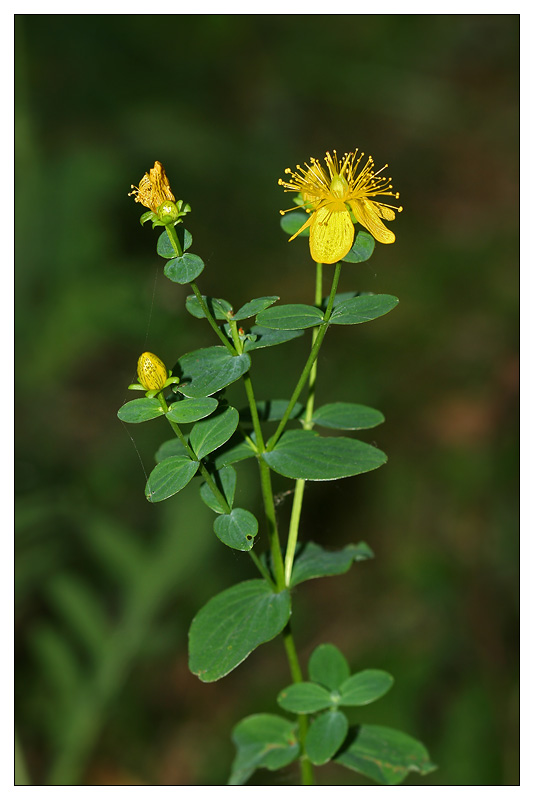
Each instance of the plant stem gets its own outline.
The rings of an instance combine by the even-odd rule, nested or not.
[[[266,462],[258,455],[258,463],[260,471],[260,478],[266,518],[267,522],[273,569],[278,591],[282,591],[286,587],[284,575],[284,567],[277,524],[270,470]]]
[[[299,683],[303,681],[303,677],[291,629],[289,622],[283,632],[283,636],[284,644],[290,668],[291,675],[294,683]],[[314,785],[313,767],[307,756],[303,755],[300,762],[301,768],[301,781],[302,785]],[[303,714],[297,714],[299,729],[299,738],[303,754],[308,727],[308,722],[307,715]]]
[[[175,251],[176,257],[182,257],[183,253],[174,225],[170,224],[165,226],[165,228],[170,241]]]
[[[190,285],[210,325],[218,337],[231,354],[235,356],[237,352],[234,347],[217,324],[197,286],[195,281],[191,281]]]
[[[341,269],[341,262],[338,262],[336,265],[327,307],[322,323],[319,327],[312,349],[283,417],[278,426],[276,431],[267,444],[267,451],[271,451],[280,437],[302,390],[316,360],[325,335],[328,328],[328,323],[331,315]]]

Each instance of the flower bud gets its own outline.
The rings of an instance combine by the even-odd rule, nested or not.
[[[159,206],[157,210],[157,215],[160,221],[166,225],[174,224],[181,216],[176,204],[172,200],[167,200]]]
[[[146,351],[139,357],[137,370],[139,382],[147,390],[159,390],[163,389],[168,376],[167,370],[163,362],[155,355]]]

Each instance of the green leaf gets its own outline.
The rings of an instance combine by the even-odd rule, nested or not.
[[[345,715],[340,710],[331,710],[322,714],[312,721],[306,737],[305,748],[310,761],[317,766],[324,764],[332,758],[342,745],[348,732],[349,724]]]
[[[157,253],[164,258],[171,259],[177,255],[173,245],[170,241],[166,230],[159,235],[157,246]],[[192,236],[190,232],[186,230],[181,225],[174,227],[183,252],[189,249],[192,243]]]
[[[236,409],[230,406],[195,424],[190,433],[189,438],[189,443],[199,460],[218,448],[228,441],[236,429],[239,421],[239,415]]]
[[[333,702],[329,691],[315,683],[309,682],[300,682],[289,686],[280,692],[277,698],[278,704],[285,710],[294,713],[313,713],[331,707]]]
[[[164,269],[164,273],[167,278],[173,282],[180,284],[185,284],[190,283],[196,279],[202,272],[205,266],[203,260],[197,255],[185,252],[182,256],[174,258],[166,263]]]
[[[202,295],[202,297],[209,311],[216,319],[223,320],[227,320],[232,308],[231,304],[227,301],[221,298],[214,298]],[[205,318],[206,316],[199,301],[195,295],[189,295],[186,300],[186,308],[191,315],[199,319]]]
[[[333,551],[326,550],[313,542],[307,542],[298,547],[291,578],[291,587],[295,586],[307,580],[323,577],[332,576],[346,573],[351,567],[353,562],[357,562],[374,558],[373,552],[364,541],[357,544],[350,544],[341,550]]]
[[[186,456],[189,458],[187,451],[183,444],[176,438],[174,438],[163,443],[158,449],[155,454],[155,459],[157,463],[163,462],[164,460],[173,456]]]
[[[145,488],[145,497],[151,502],[160,502],[170,497],[180,491],[189,483],[196,473],[199,465],[198,461],[191,460],[188,456],[176,455],[161,461],[151,472]]]
[[[313,431],[291,430],[283,434],[272,451],[263,453],[262,457],[275,472],[294,479],[319,480],[332,480],[355,475],[370,471],[379,467],[388,461],[385,454],[373,446],[356,440],[340,437],[321,437]]]
[[[234,356],[223,346],[215,346],[190,352],[179,359],[173,371],[174,375],[180,375],[182,381],[187,382],[187,385],[180,385],[179,390],[185,397],[196,398],[209,396],[237,380],[250,368],[250,356],[246,354]]]
[[[256,319],[258,325],[269,328],[279,330],[299,330],[313,327],[322,323],[324,318],[324,314],[322,310],[314,306],[302,304],[290,304],[269,308],[259,313]]]
[[[260,298],[254,299],[249,302],[244,304],[233,316],[234,321],[244,320],[257,314],[267,308],[280,299],[278,296],[266,296]]]
[[[363,725],[357,727],[349,736],[348,746],[334,759],[337,763],[362,774],[384,785],[399,785],[411,770],[425,775],[435,770],[436,766],[430,761],[428,753],[423,744],[404,733],[390,728],[376,725]]]
[[[209,397],[204,398],[192,399],[184,399],[174,403],[170,407],[167,416],[168,419],[179,424],[183,424],[195,422],[208,416],[217,408],[218,402],[215,398]]]
[[[230,466],[226,466],[214,473],[212,477],[217,486],[225,498],[230,508],[232,508],[234,499],[236,484],[236,472],[234,468]],[[200,488],[200,495],[205,504],[218,514],[222,514],[227,511],[222,505],[207,483],[203,483]]]
[[[368,669],[357,673],[347,678],[339,688],[340,696],[340,704],[346,706],[361,706],[369,704],[375,701],[387,693],[393,684],[394,680],[390,674],[382,670],[372,669]]]
[[[381,294],[373,295],[370,294],[366,295],[361,295],[344,301],[335,308],[330,319],[330,324],[358,324],[373,320],[391,311],[399,302],[397,298],[391,295]]]
[[[278,716],[270,714],[255,714],[241,720],[234,728],[232,734],[232,739],[237,749],[228,785],[243,785],[257,768],[266,768],[272,771],[280,769],[288,765],[297,758],[300,749],[295,731],[296,724]]]
[[[280,224],[283,231],[289,235],[292,236],[299,230],[306,221],[310,219],[309,214],[303,211],[297,211],[299,210],[286,213],[281,216]],[[299,236],[309,237],[310,233],[309,226]]]
[[[360,263],[369,259],[374,251],[375,243],[373,236],[366,232],[360,231],[357,235],[351,249],[342,260],[343,262],[354,263]]]
[[[194,617],[189,632],[189,669],[204,682],[216,681],[234,669],[259,645],[272,639],[285,627],[290,615],[290,597],[287,589],[276,594],[267,582],[261,579],[253,579],[235,585],[212,598]]]
[[[255,452],[250,445],[244,438],[241,433],[236,433],[225,445],[217,451],[213,458],[213,463],[217,469],[230,464],[255,456]]]
[[[240,551],[247,551],[251,550],[254,544],[254,539],[258,531],[258,522],[255,516],[250,512],[241,508],[234,508],[230,514],[223,514],[215,519],[214,524],[214,530],[218,538],[227,546]]]
[[[249,333],[257,337],[255,341],[246,340],[244,346],[244,352],[255,350],[278,345],[299,337],[303,335],[303,330],[291,331],[281,331],[262,327],[258,325],[254,325],[250,329]]]
[[[257,402],[257,408],[260,421],[269,422],[281,420],[289,404],[289,400],[269,400],[267,401],[261,401]],[[302,414],[304,410],[304,406],[300,403],[296,403],[293,408],[289,418],[294,419],[299,418]],[[250,408],[240,410],[240,422],[252,422]]]
[[[373,428],[384,422],[384,416],[380,411],[360,404],[341,402],[337,402],[324,405],[314,411],[312,419],[313,423],[327,428],[346,430],[360,430]]]
[[[341,651],[334,644],[322,644],[315,648],[310,657],[308,664],[308,673],[311,680],[324,685],[327,689],[338,692],[340,685],[350,677],[350,668],[348,663]]]
[[[139,423],[153,419],[163,415],[165,412],[161,406],[160,401],[156,398],[147,398],[145,397],[132,400],[123,405],[117,413],[118,418],[123,422],[132,423]]]

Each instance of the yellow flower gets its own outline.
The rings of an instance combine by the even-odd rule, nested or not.
[[[144,175],[139,184],[139,187],[131,186],[134,191],[130,192],[129,196],[134,195],[136,202],[139,202],[156,214],[160,206],[167,201],[174,201],[175,198],[170,188],[170,185],[163,167],[159,161],[155,161],[154,166],[149,172]]]
[[[278,180],[286,191],[301,192],[306,211],[311,214],[302,227],[291,237],[289,242],[310,226],[310,249],[312,258],[318,263],[334,263],[341,260],[351,249],[354,237],[354,226],[351,216],[351,211],[357,221],[369,231],[377,241],[386,244],[395,242],[395,235],[387,229],[382,220],[392,221],[395,217],[395,211],[402,211],[402,207],[397,207],[373,198],[392,196],[398,199],[399,195],[393,191],[390,179],[378,175],[387,165],[375,172],[373,160],[370,156],[358,175],[358,169],[364,153],[357,156],[358,149],[353,153],[347,153],[340,162],[335,151],[326,153],[325,160],[328,172],[317,159],[311,157],[311,165],[297,166],[298,173],[288,168],[284,171],[292,177],[289,181]]]
[[[155,355],[146,351],[139,358],[137,371],[140,384],[147,390],[159,390],[163,389],[167,380],[168,376],[167,370],[163,362]]]

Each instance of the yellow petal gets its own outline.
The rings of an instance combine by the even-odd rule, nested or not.
[[[335,263],[341,260],[348,252],[353,244],[354,232],[354,226],[347,210],[333,211],[326,206],[313,213],[310,231],[310,248],[312,259],[319,263]]]
[[[375,204],[375,208],[380,217],[386,220],[391,221],[395,220],[395,214],[394,210],[389,207],[379,204]]]
[[[395,240],[395,235],[384,226],[375,207],[377,204],[373,203],[365,198],[351,201],[351,207],[358,221],[362,226],[366,227],[376,240],[384,244],[393,243]]]

